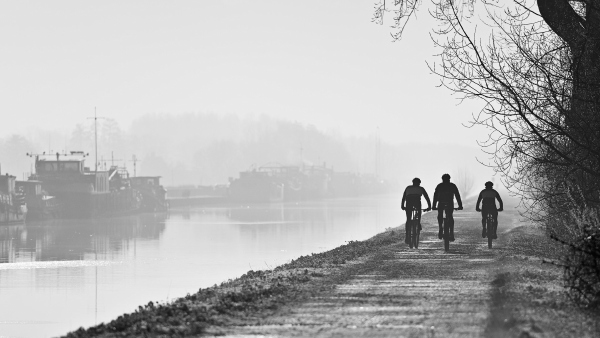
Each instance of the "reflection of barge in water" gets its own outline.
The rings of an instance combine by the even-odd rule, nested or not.
[[[167,213],[145,213],[112,218],[108,220],[94,219],[49,219],[39,223],[40,226],[19,225],[7,227],[0,227],[0,243],[11,243],[0,247],[0,260],[4,263],[24,262],[28,260],[35,261],[79,261],[86,260],[86,256],[91,252],[105,253],[110,252],[126,252],[130,250],[135,250],[135,241],[159,239],[166,226]],[[36,254],[24,256],[18,254],[24,252],[31,252]],[[14,240],[26,238],[28,240]]]
[[[131,187],[128,173],[125,169],[112,166],[108,171],[91,171],[83,165],[86,155],[82,152],[71,152],[70,154],[38,155],[30,155],[35,157],[35,174],[30,175],[30,181],[41,181],[41,187],[47,195],[54,196],[60,206],[60,216],[65,217],[83,218],[126,214],[142,210],[142,194],[138,190]],[[41,214],[36,215],[43,219],[46,215],[42,209]]]

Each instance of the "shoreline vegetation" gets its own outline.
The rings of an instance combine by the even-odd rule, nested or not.
[[[250,271],[239,277],[168,302],[160,303],[152,302],[140,307],[133,313],[125,314],[110,322],[85,329],[81,328],[64,336],[69,338],[92,337],[121,337],[142,336],[153,337],[216,336],[236,333],[236,328],[259,326],[269,322],[268,318],[275,316],[285,316],[305,302],[320,295],[329,294],[342,284],[363,273],[386,273],[383,261],[390,261],[391,253],[406,249],[403,244],[404,226],[387,230],[364,241],[351,241],[344,245],[326,252],[304,256],[270,270]],[[562,284],[563,269],[552,262],[558,262],[564,249],[557,243],[549,239],[541,228],[528,225],[515,227],[501,234],[494,252],[492,262],[477,266],[477,270],[486,269],[488,278],[484,282],[490,290],[487,303],[488,309],[483,330],[485,337],[563,337],[567,336],[594,337],[600,330],[597,313],[578,307],[568,296]],[[480,219],[471,218],[468,233],[465,229],[463,236],[469,235],[473,242],[480,233],[480,228],[475,226]],[[423,217],[424,229],[436,227],[434,215],[430,214]],[[374,327],[367,332],[375,334],[378,329]],[[303,335],[313,335],[315,331],[305,331]],[[393,278],[402,279],[395,270]],[[438,264],[446,264],[443,259]]]

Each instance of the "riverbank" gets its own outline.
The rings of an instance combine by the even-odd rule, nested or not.
[[[328,252],[304,256],[269,271],[250,271],[241,277],[167,303],[149,303],[108,323],[70,333],[66,337],[271,335],[280,336],[357,336],[516,337],[594,337],[599,331],[597,316],[576,307],[566,296],[561,286],[562,269],[543,262],[555,260],[560,253],[561,247],[548,240],[540,229],[519,223],[517,211],[501,212],[499,237],[492,250],[487,249],[487,243],[481,238],[479,214],[473,211],[456,211],[456,239],[449,253],[444,253],[441,241],[437,239],[437,226],[434,213],[424,215],[420,249],[414,251],[402,243],[403,229],[390,229],[365,241],[351,242]],[[473,210],[473,206],[465,205],[465,209]]]

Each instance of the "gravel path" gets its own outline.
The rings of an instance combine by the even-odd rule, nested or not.
[[[419,249],[409,249],[407,245],[400,243],[383,248],[367,259],[352,265],[350,275],[345,282],[326,292],[318,293],[306,300],[266,318],[258,325],[229,326],[222,332],[231,337],[239,337],[251,335],[276,336],[305,336],[338,337],[360,336],[383,337],[480,337],[485,335],[489,319],[493,280],[496,272],[497,258],[504,245],[501,233],[507,231],[517,223],[518,216],[516,212],[501,213],[499,239],[492,250],[487,249],[487,241],[481,237],[480,213],[459,210],[455,214],[455,229],[456,241],[451,244],[449,252],[444,252],[442,240],[437,239],[437,222],[435,213],[425,214],[422,221],[423,230]]]

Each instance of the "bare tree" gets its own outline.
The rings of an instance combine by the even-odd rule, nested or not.
[[[433,15],[442,25],[434,31],[434,42],[441,48],[440,61],[430,67],[442,80],[442,84],[466,99],[481,99],[485,106],[474,118],[473,122],[490,128],[490,138],[482,142],[494,159],[496,169],[505,174],[507,184],[528,196],[537,193],[540,182],[522,178],[535,168],[543,173],[549,168],[558,169],[565,178],[595,182],[592,186],[586,185],[587,192],[598,191],[600,159],[600,119],[598,113],[600,102],[600,39],[600,8],[581,2],[570,2],[565,0],[537,1],[522,1],[518,0],[500,5],[484,1],[480,3],[441,0],[434,3]],[[392,4],[383,2],[376,5],[375,20],[382,23],[385,12],[393,12],[396,31],[392,35],[394,39],[399,39],[406,24],[421,2],[410,0],[394,0]],[[475,8],[485,17],[476,23]],[[599,202],[593,193],[585,195],[590,201]],[[487,28],[487,33],[477,33],[480,26]]]
[[[434,0],[434,7],[430,11],[440,24],[432,36],[435,43],[440,49],[440,60],[430,65],[431,70],[440,76],[443,85],[465,99],[479,99],[483,104],[482,110],[473,116],[472,124],[484,126],[490,130],[489,139],[480,142],[490,155],[494,169],[502,174],[506,187],[522,196],[528,211],[528,216],[549,226],[552,236],[578,250],[585,246],[581,243],[583,232],[556,231],[571,226],[566,215],[575,208],[598,209],[600,201],[600,0],[571,1],[561,0],[466,1]],[[376,4],[374,21],[382,23],[386,13],[393,13],[394,30],[393,39],[400,39],[405,26],[420,4],[418,0],[389,0]],[[599,231],[586,231],[593,234],[600,236]],[[576,190],[579,194],[568,194]],[[593,282],[600,283],[600,277]]]

